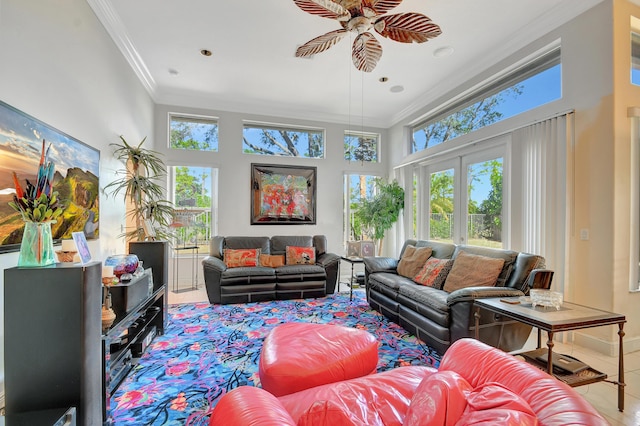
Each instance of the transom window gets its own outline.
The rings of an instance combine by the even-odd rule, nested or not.
[[[344,150],[345,160],[356,162],[378,162],[379,134],[359,132],[350,131],[346,131],[344,139]]]
[[[456,101],[412,128],[412,153],[436,146],[454,138],[524,112],[557,99],[561,98],[561,66],[560,49],[557,48],[489,83]]]
[[[204,151],[218,151],[218,126],[217,119],[209,117],[201,117],[170,115],[170,148],[175,149],[197,150]]]
[[[315,158],[324,158],[325,140],[323,129],[284,126],[256,123],[245,123],[243,127],[243,149],[245,153],[252,154],[279,156]]]

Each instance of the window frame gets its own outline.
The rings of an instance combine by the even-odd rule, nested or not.
[[[176,113],[169,112],[168,117],[168,136],[167,141],[168,145],[168,149],[172,150],[206,152],[219,152],[219,147],[220,143],[219,138],[219,132],[220,128],[219,123],[219,118],[214,116],[209,116],[192,114]],[[216,145],[214,149],[207,150],[186,148],[173,147],[171,141],[172,124],[175,119],[181,119],[185,122],[207,124],[215,124],[216,128]]]
[[[466,108],[491,97],[526,80],[558,65],[562,66],[561,46],[558,40],[541,52],[497,74],[480,84],[454,98],[449,102],[428,113],[409,127],[408,137],[409,153],[413,154],[425,151],[433,147],[428,147],[414,151],[414,134],[465,109]],[[559,98],[538,105],[529,109],[529,110],[562,98],[562,86],[560,87],[561,92]],[[456,139],[455,137],[440,143],[434,146]],[[559,84],[562,85],[562,74],[561,72]],[[484,126],[471,130],[471,132],[479,130]],[[514,116],[510,116],[497,121],[498,122]],[[515,115],[521,115],[524,111]]]
[[[291,158],[304,159],[326,159],[326,129],[317,127],[298,125],[291,125],[244,120],[242,121],[242,153],[246,155],[259,155],[265,157]],[[267,130],[284,131],[306,133],[316,132],[320,134],[322,138],[322,152],[321,156],[289,155],[277,153],[273,154],[265,154],[257,152],[245,152],[245,130],[248,128],[252,128],[260,130]]]

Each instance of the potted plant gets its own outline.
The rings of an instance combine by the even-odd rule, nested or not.
[[[125,170],[115,172],[122,177],[108,184],[104,190],[109,194],[115,196],[122,193],[132,206],[127,213],[127,216],[133,218],[134,227],[122,234],[128,241],[141,241],[157,239],[164,240],[171,236],[168,226],[173,222],[174,212],[173,203],[165,199],[165,189],[162,183],[166,176],[166,167],[159,152],[143,148],[146,137],[137,145],[130,144],[120,135],[121,143],[114,143],[110,145],[114,147],[114,157],[125,163]]]
[[[391,228],[398,219],[401,211],[404,206],[404,190],[395,180],[387,184],[381,177],[374,180],[377,190],[377,194],[370,199],[362,198],[354,214],[355,218],[359,223],[364,234],[370,238],[377,244],[378,248],[377,254],[381,253],[382,245],[385,232]]]

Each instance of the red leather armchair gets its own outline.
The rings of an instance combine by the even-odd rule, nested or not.
[[[508,354],[472,339],[461,339],[453,344],[444,355],[439,370],[426,367],[403,367],[363,377],[315,387],[277,398],[261,388],[243,386],[232,390],[222,398],[212,412],[209,425],[279,425],[332,425],[414,425],[494,424],[509,425],[582,425],[596,426],[609,424],[596,410],[573,389],[542,371]]]

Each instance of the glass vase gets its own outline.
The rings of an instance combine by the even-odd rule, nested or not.
[[[34,267],[51,265],[55,263],[52,234],[51,229],[51,222],[25,222],[25,226],[21,244],[18,262],[18,266],[23,267]]]

